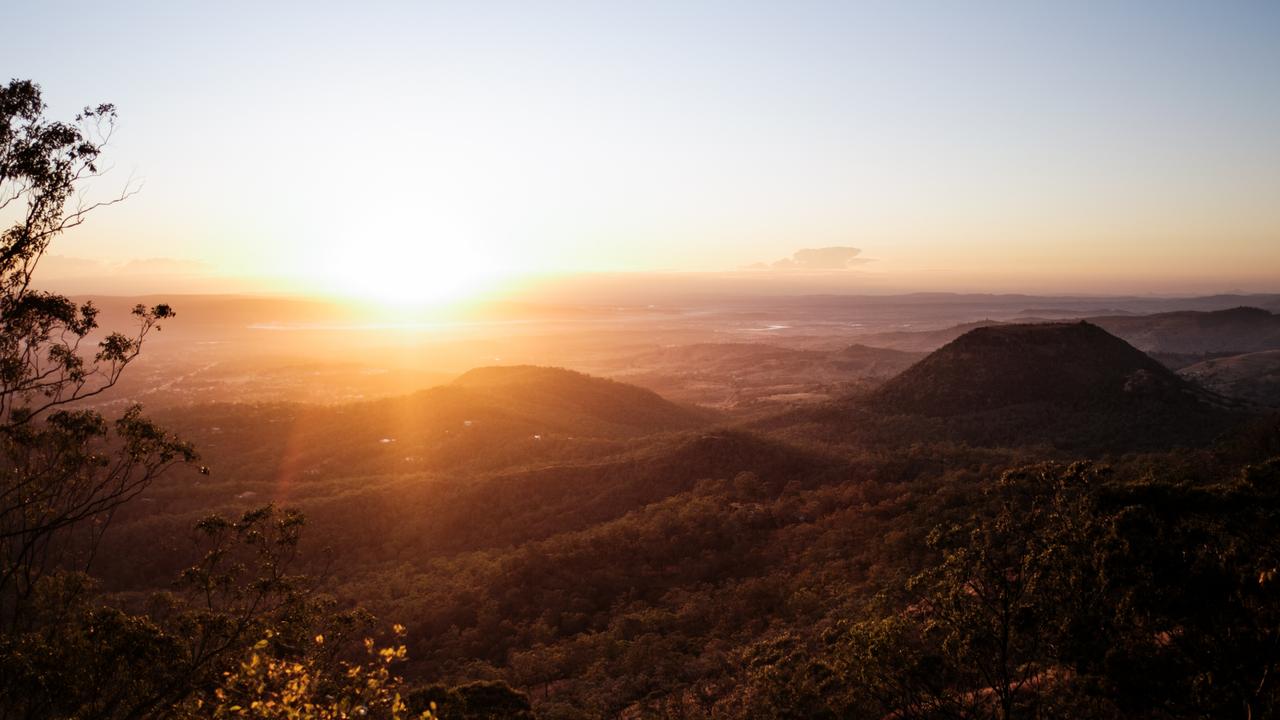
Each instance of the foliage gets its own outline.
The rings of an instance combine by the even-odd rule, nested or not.
[[[405,686],[394,668],[404,662],[403,627],[394,627],[395,646],[379,647],[368,635],[373,619],[360,610],[341,611],[334,602],[315,594],[301,577],[291,574],[302,524],[300,515],[266,506],[232,520],[213,515],[198,525],[205,549],[199,561],[181,575],[175,591],[151,599],[148,614],[130,612],[107,603],[84,574],[54,574],[41,583],[33,629],[0,637],[0,706],[8,717],[64,717],[128,718],[164,715],[200,717],[357,717],[410,718],[401,696]]]
[[[534,715],[528,698],[504,683],[492,681],[475,681],[456,686],[434,685],[412,691],[407,698],[408,706],[416,711],[438,710],[436,716],[441,720],[534,720]]]
[[[116,513],[172,465],[197,459],[193,448],[145,418],[136,405],[112,423],[83,403],[113,387],[140,352],[145,338],[175,313],[167,304],[132,309],[138,325],[133,334],[97,333],[97,307],[32,288],[33,274],[49,245],[61,232],[80,225],[91,210],[125,199],[131,189],[106,202],[85,203],[82,183],[99,175],[98,160],[116,117],[112,105],[87,108],[70,123],[47,121],[39,86],[16,80],[0,88],[0,211],[16,219],[0,233],[0,716],[22,718],[237,717],[408,717],[391,666],[404,660],[403,645],[379,649],[365,638],[366,662],[343,658],[352,639],[371,622],[366,613],[339,610],[293,572],[303,522],[300,514],[265,506],[231,519],[214,514],[195,528],[205,548],[198,561],[183,572],[173,592],[157,594],[143,613],[103,596],[88,573],[102,538]]]
[[[116,116],[110,104],[84,109],[71,124],[46,120],[39,86],[16,80],[0,88],[0,211],[15,217],[12,225],[0,231],[0,625],[11,630],[26,627],[32,595],[48,569],[76,565],[87,571],[103,532],[119,507],[137,495],[171,464],[195,460],[194,449],[144,418],[136,406],[111,424],[96,411],[69,407],[110,389],[138,354],[147,335],[175,313],[167,304],[133,308],[138,325],[133,334],[111,333],[100,338],[95,352],[83,348],[97,329],[97,309],[90,303],[78,305],[62,295],[32,289],[32,276],[51,241],[63,231],[81,224],[92,209],[123,199],[129,192],[104,203],[87,204],[76,199],[81,183],[99,174],[97,162]]]
[[[1215,678],[1211,695],[1226,691],[1223,677],[1255,678],[1266,665],[1220,645],[1184,658],[1145,638],[1144,626],[1198,622],[1205,638],[1226,627],[1213,620],[1230,605],[1197,599],[1218,582],[1188,583],[1187,557],[1266,545],[1264,479],[1223,495],[1246,475],[1258,478],[1276,449],[1274,424],[1215,447],[1112,458],[1106,464],[1040,463],[1046,448],[977,448],[951,442],[913,445],[805,444],[781,434],[720,431],[654,437],[608,457],[562,449],[553,464],[490,473],[454,467],[449,473],[323,477],[294,484],[291,498],[307,511],[310,529],[334,547],[325,564],[335,594],[408,624],[406,680],[450,687],[479,681],[504,683],[525,695],[538,717],[741,717],[752,713],[794,717],[989,717],[1000,713],[1000,699],[984,677],[1007,673],[1014,688],[1007,695],[1012,717],[1143,717],[1145,697],[1167,697],[1186,713],[1193,662]],[[168,483],[152,492],[155,509],[112,535],[131,562],[129,580],[146,587],[148,554],[137,549],[141,538],[180,537],[185,508],[272,486],[218,476],[201,498]],[[1254,593],[1245,574],[1233,571],[1231,586],[1250,592],[1225,617],[1239,616],[1236,647],[1261,649],[1266,632],[1244,630],[1246,618],[1264,628],[1267,596]],[[964,589],[970,581],[1011,600],[1007,663],[998,662],[1002,622]],[[217,421],[246,435],[273,418],[247,414]],[[1183,621],[1150,604],[1179,598]],[[1138,517],[1166,528],[1148,543]],[[340,462],[347,449],[319,447]],[[1241,702],[1224,694],[1207,707]],[[1228,663],[1243,660],[1250,669],[1237,674]],[[1148,670],[1125,675],[1129,661]],[[1159,582],[1138,573],[1158,570]]]
[[[269,631],[267,637],[257,642],[235,670],[226,672],[223,682],[214,692],[212,701],[197,700],[194,705],[196,713],[217,718],[236,718],[344,720],[348,718],[383,718],[391,720],[413,717],[428,719],[434,717],[430,707],[411,714],[399,691],[403,681],[392,673],[392,665],[405,659],[406,651],[403,645],[378,648],[370,637],[363,641],[368,660],[362,663],[341,661],[327,673],[317,655],[325,643],[324,635],[316,635],[312,651],[303,653],[301,658],[281,658],[272,653],[274,634]],[[405,629],[397,625],[394,632],[400,637]]]
[[[4,680],[0,685],[0,704],[14,717],[39,717],[53,715],[107,717],[145,716],[179,704],[219,675],[262,631],[294,636],[325,620],[322,605],[308,602],[285,575],[297,537],[298,518],[265,507],[234,522],[214,517],[201,524],[209,547],[200,562],[184,573],[176,592],[156,596],[147,614],[134,613],[107,603],[84,573],[65,572],[48,575],[39,582],[27,625],[0,638],[0,664]]]
[[[1185,484],[1115,483],[1106,471],[1090,464],[1039,465],[1005,473],[964,522],[936,529],[929,540],[942,551],[938,562],[915,576],[903,601],[886,598],[879,617],[848,619],[835,624],[815,647],[782,653],[748,678],[761,702],[788,715],[814,717],[986,718],[1265,717],[1273,715],[1280,694],[1270,679],[1276,670],[1280,608],[1273,577],[1280,543],[1274,535],[1280,504],[1280,460],[1245,467],[1234,480]]]

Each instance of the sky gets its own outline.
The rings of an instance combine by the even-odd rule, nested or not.
[[[52,116],[66,118],[86,103],[114,102],[121,116],[96,193],[139,182],[142,191],[56,242],[47,275],[111,288],[306,291],[432,302],[494,287],[516,276],[579,273],[750,273],[854,291],[931,290],[1182,293],[1280,290],[1280,2],[664,2],[169,2],[23,3],[1,9],[0,75],[40,82]],[[830,247],[860,250],[841,267],[811,267],[793,258]]]

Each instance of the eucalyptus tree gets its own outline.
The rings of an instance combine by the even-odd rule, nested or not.
[[[135,325],[127,332],[102,332],[98,325],[98,307],[38,288],[32,280],[41,261],[59,235],[84,223],[93,210],[125,200],[136,189],[130,186],[102,201],[85,200],[88,182],[102,175],[98,162],[115,126],[116,111],[109,103],[85,108],[70,121],[49,120],[40,87],[31,81],[15,80],[0,86],[0,380],[0,619],[8,630],[20,629],[41,579],[53,568],[87,568],[98,541],[116,510],[145,489],[167,466],[196,459],[193,449],[146,419],[135,405],[111,421],[88,403],[117,384],[126,367],[138,356],[146,337],[175,314],[169,305],[133,307]]]

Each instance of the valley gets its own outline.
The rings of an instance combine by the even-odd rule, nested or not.
[[[1045,463],[1099,462],[1114,489],[1148,482],[1153,471],[1172,487],[1226,477],[1278,451],[1275,418],[1265,408],[1268,363],[1230,386],[1201,384],[1199,370],[1173,371],[1154,358],[1163,350],[1241,351],[1244,364],[1270,342],[1247,323],[1274,323],[1271,313],[1255,312],[1221,330],[1221,311],[1179,311],[1176,315],[1124,316],[1134,339],[1160,337],[1147,354],[1093,321],[987,322],[933,330],[742,342],[707,321],[654,332],[659,338],[695,340],[643,350],[644,329],[601,338],[587,331],[566,346],[583,353],[591,374],[544,365],[486,365],[410,395],[318,404],[277,399],[261,377],[262,399],[159,405],[153,415],[198,448],[208,475],[181,468],[158,481],[117,516],[94,565],[111,594],[136,603],[196,559],[190,527],[211,511],[233,517],[267,503],[299,509],[306,517],[303,566],[325,594],[407,626],[408,677],[420,683],[500,682],[525,694],[538,717],[739,717],[757,702],[836,703],[830,692],[784,700],[758,669],[759,657],[784,650],[793,662],[824,662],[819,639],[873,612],[877,599],[900,595],[911,577],[938,560],[931,533],[979,508],[1005,472]],[[548,359],[567,351],[537,336],[485,339],[505,357]],[[339,368],[299,382],[332,383]],[[212,381],[193,396],[219,391]]]
[[[1261,720],[1280,717],[1280,87],[1280,2],[536,2],[67,2],[2,5],[0,13],[0,287],[0,720]]]

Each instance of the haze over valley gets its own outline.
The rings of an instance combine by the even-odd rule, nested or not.
[[[646,720],[1155,720],[1280,717],[1280,88],[1280,6],[1273,3],[573,2],[80,3],[75,1],[0,8],[0,714],[0,720]]]

